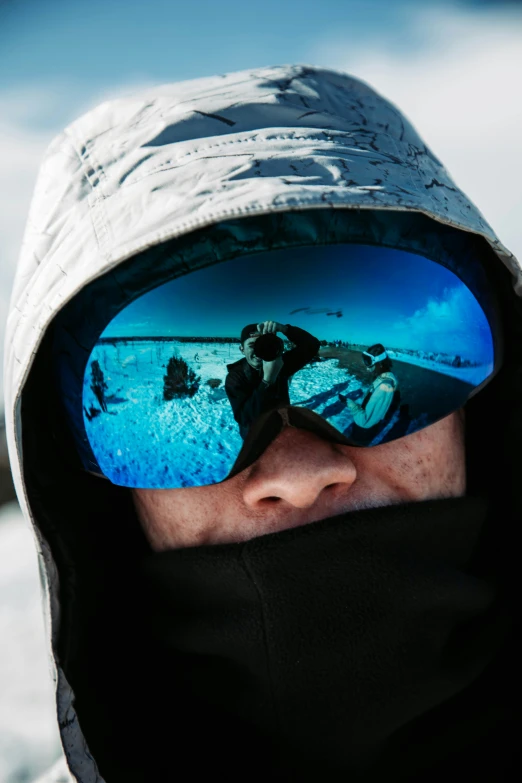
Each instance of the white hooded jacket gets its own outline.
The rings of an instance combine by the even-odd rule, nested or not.
[[[22,433],[29,424],[22,417],[22,393],[45,332],[60,309],[86,285],[139,252],[226,218],[312,208],[401,210],[419,212],[439,222],[484,237],[512,277],[514,295],[522,296],[522,267],[470,201],[456,186],[449,174],[397,108],[359,80],[339,72],[305,65],[282,65],[157,86],[128,97],[105,102],[77,119],[51,142],[42,161],[27,222],[13,290],[5,344],[6,427],[15,486],[25,518],[33,530],[39,558],[48,644],[64,758],[41,783],[102,783],[102,778],[84,737],[72,690],[57,657],[58,634],[67,634],[67,619],[60,615],[60,575],[51,547],[41,532],[39,518],[29,503],[22,448]]]

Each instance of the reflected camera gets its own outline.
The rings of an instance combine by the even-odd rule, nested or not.
[[[284,341],[276,335],[271,333],[259,336],[256,340],[253,346],[253,352],[258,358],[264,361],[272,361],[279,357],[284,351]]]

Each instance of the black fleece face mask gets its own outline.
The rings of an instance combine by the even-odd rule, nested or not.
[[[505,640],[506,619],[496,605],[497,588],[487,579],[473,573],[473,557],[488,515],[486,500],[476,497],[461,497],[358,511],[241,543],[198,547],[148,554],[141,563],[139,575],[144,612],[144,633],[149,635],[155,666],[150,687],[155,696],[155,722],[183,754],[194,744],[199,750],[190,756],[193,771],[222,770],[246,780],[273,770],[330,770],[331,780],[336,770],[365,776],[407,724],[459,695],[479,677]],[[450,720],[442,722],[442,742],[459,745],[454,731],[460,715],[454,703]],[[251,773],[246,775],[245,758],[252,761]],[[406,770],[401,761],[401,779]]]

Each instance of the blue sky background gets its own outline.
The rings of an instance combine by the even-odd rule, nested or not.
[[[311,51],[320,36],[329,37],[344,29],[347,46],[365,36],[370,26],[372,37],[384,37],[397,48],[415,49],[422,44],[406,22],[416,0],[403,0],[400,4],[389,0],[322,0],[320,6],[313,0],[286,1],[264,0],[262,5],[234,0],[196,0],[192,2],[173,2],[169,0],[88,0],[22,0],[16,3],[7,3],[0,17],[0,85],[53,80],[58,76],[63,82],[72,81],[87,89],[106,88],[108,81],[151,79],[159,82],[193,78],[215,73],[301,60],[306,53]]]
[[[252,67],[307,61],[314,58],[319,40],[337,42],[334,58],[340,43],[347,62],[367,42],[384,52],[410,56],[421,55],[436,31],[416,24],[420,6],[451,15],[452,11],[487,22],[493,5],[496,19],[511,17],[522,4],[516,0],[499,0],[495,3],[477,0],[430,0],[420,3],[416,0],[322,0],[320,6],[313,0],[264,0],[262,5],[236,0],[194,0],[188,3],[163,0],[70,0],[0,0],[0,89],[20,86],[55,85],[56,100],[46,106],[37,105],[33,121],[40,128],[54,129],[72,120],[83,99],[89,105],[89,95],[102,93],[119,84],[159,83],[194,78]],[[24,108],[30,114],[31,105]]]
[[[309,0],[265,0],[262,4],[236,0],[147,0],[0,0],[0,377],[3,355],[2,346],[11,288],[37,174],[46,147],[65,126],[101,102],[158,84],[262,66],[290,63],[303,63],[339,69],[367,82],[400,108],[512,252],[522,259],[522,159],[519,152],[522,135],[522,102],[519,95],[522,70],[522,2],[502,0]],[[60,752],[44,641],[34,543],[14,510],[8,520],[0,521],[0,587],[0,637],[8,642],[0,645],[0,781],[34,780]],[[408,318],[407,326],[414,334],[435,313],[453,312],[463,303],[435,298]]]
[[[420,2],[412,0],[322,0],[320,6],[313,0],[264,0],[262,5],[236,0],[194,0],[190,3],[168,0],[88,0],[0,0],[0,85],[61,77],[65,80],[83,81],[90,89],[95,85],[106,87],[109,81],[137,76],[161,80],[186,79],[214,73],[217,65],[219,72],[300,60],[306,50],[311,50],[320,36],[344,34],[347,46],[368,37],[382,40],[385,46],[412,53],[424,44],[410,22]],[[423,5],[443,8],[459,8],[478,17],[490,14],[492,7],[497,16],[516,11],[522,4],[519,0],[441,0]]]
[[[369,346],[378,341],[389,347],[450,353],[481,363],[491,362],[491,339],[486,319],[474,297],[453,273],[432,261],[404,252],[367,246],[356,249],[337,246],[283,250],[235,259],[226,263],[226,275],[219,264],[169,282],[142,296],[116,316],[103,333],[102,337],[129,336],[239,336],[244,325],[263,320],[275,320],[304,328],[322,341],[338,339]],[[343,312],[343,317],[329,316],[325,313],[291,312],[303,307]]]

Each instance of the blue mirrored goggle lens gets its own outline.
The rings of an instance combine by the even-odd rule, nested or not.
[[[447,268],[419,255],[392,249],[354,244],[290,248],[241,257],[171,280],[133,301],[109,323],[89,356],[83,382],[83,420],[89,444],[103,474],[117,485],[144,488],[171,488],[208,485],[224,480],[231,470],[251,426],[264,412],[285,405],[304,407],[318,414],[356,446],[375,446],[420,430],[461,407],[475,390],[494,372],[493,332],[477,299],[458,277]]]

